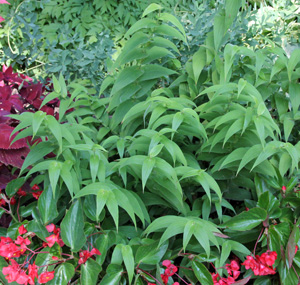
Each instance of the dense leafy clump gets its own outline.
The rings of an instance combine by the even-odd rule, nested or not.
[[[78,36],[81,49],[76,53],[76,45],[67,44],[59,51],[57,58],[68,60],[68,64],[53,65],[53,72],[60,71],[68,75],[51,76],[51,94],[39,83],[34,84],[8,69],[3,71],[3,83],[0,89],[2,100],[8,100],[10,109],[1,108],[3,121],[9,134],[8,141],[0,142],[0,146],[26,148],[29,152],[16,173],[10,166],[4,174],[15,175],[1,193],[0,210],[4,217],[11,216],[10,226],[0,228],[0,278],[3,283],[94,284],[235,284],[298,284],[300,275],[299,230],[300,213],[299,176],[300,147],[299,142],[299,107],[300,49],[289,49],[278,45],[278,36],[285,32],[291,46],[298,36],[290,24],[295,22],[296,16],[279,13],[287,9],[282,1],[268,6],[274,15],[274,28],[269,31],[266,24],[260,29],[255,21],[246,26],[253,17],[257,19],[265,7],[254,3],[231,0],[193,3],[199,9],[189,13],[196,21],[183,22],[156,3],[146,6],[115,47],[117,51],[111,59],[108,54],[105,69],[93,67],[95,73],[88,74],[93,62],[92,55],[102,38],[91,39],[94,35],[86,35],[87,29],[82,23]],[[38,20],[50,25],[50,17],[72,23],[73,12],[62,14],[62,10],[73,4],[75,14],[89,6],[96,10],[100,8],[87,1],[79,7],[75,2],[62,2],[56,11],[52,6],[54,1],[48,1],[45,14]],[[71,73],[69,65],[81,53],[89,58],[88,68],[81,62]],[[200,22],[206,19],[201,38],[196,30]],[[290,11],[300,6],[291,1]],[[98,60],[104,67],[103,52]],[[70,33],[75,36],[77,32],[74,25]],[[181,7],[190,7],[191,3],[184,2]],[[195,27],[187,33],[185,27]],[[30,6],[33,11],[43,8]],[[282,23],[287,24],[289,29],[282,28]],[[54,34],[52,43],[58,38]],[[189,19],[187,14],[181,19]],[[95,94],[97,83],[99,92]]]

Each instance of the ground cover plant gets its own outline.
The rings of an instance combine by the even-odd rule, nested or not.
[[[10,216],[9,224],[0,228],[0,279],[3,284],[217,284],[298,284],[300,271],[299,234],[300,198],[299,169],[300,148],[299,139],[299,107],[300,49],[288,49],[279,45],[276,37],[283,31],[271,29],[270,42],[258,34],[248,37],[245,45],[231,35],[231,30],[240,24],[236,21],[252,3],[231,0],[226,2],[213,1],[204,4],[217,8],[208,17],[214,22],[187,52],[184,47],[189,45],[190,38],[179,19],[156,3],[150,4],[124,34],[119,51],[108,60],[107,71],[97,94],[90,82],[74,80],[61,74],[47,77],[48,86],[37,83],[5,66],[1,75],[1,121],[5,128],[5,151],[26,149],[21,162],[17,165],[6,162],[4,175],[10,175],[11,181],[2,186],[0,208],[3,217]],[[296,25],[297,16],[283,14],[280,22]],[[286,11],[282,3],[277,2],[279,8]]]

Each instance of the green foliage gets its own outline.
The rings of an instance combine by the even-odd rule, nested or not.
[[[283,284],[297,284],[300,271],[299,252],[295,253],[295,248],[299,241],[299,163],[300,155],[298,126],[300,101],[298,101],[300,69],[299,49],[294,50],[289,57],[283,48],[273,45],[259,49],[237,45],[238,41],[231,40],[228,32],[235,27],[251,4],[238,1],[225,1],[224,5],[215,6],[206,19],[214,16],[214,27],[206,26],[207,32],[201,46],[192,45],[193,53],[181,55],[182,47],[189,43],[189,37],[180,21],[157,4],[150,4],[124,35],[122,46],[111,61],[97,97],[89,88],[77,82],[67,83],[62,76],[52,78],[54,90],[42,104],[56,98],[60,100],[58,120],[42,111],[10,116],[20,121],[15,131],[20,131],[15,140],[32,135],[40,140],[31,150],[24,162],[19,179],[9,184],[6,194],[10,198],[25,181],[31,178],[44,188],[38,203],[22,199],[19,218],[31,220],[27,228],[44,241],[48,235],[45,225],[60,224],[62,241],[67,245],[62,250],[72,256],[91,245],[102,253],[81,265],[80,274],[74,261],[55,267],[56,275],[62,285],[75,275],[82,284],[141,284],[146,281],[162,283],[164,270],[160,268],[162,260],[173,260],[181,266],[180,273],[189,283],[213,284],[211,262],[221,276],[226,275],[224,267],[235,255],[242,263],[252,251],[260,254],[269,249],[278,253],[274,266],[279,274],[259,278],[242,269],[241,284],[279,281]],[[79,7],[72,2],[60,4],[56,11],[49,0],[43,20],[48,24],[46,14],[61,20],[65,8],[68,23],[73,17],[64,5],[75,6],[74,13],[88,13],[87,6],[105,13],[114,7],[94,5],[88,2]],[[50,260],[50,253],[40,253],[37,257],[37,264],[44,264]],[[14,236],[19,225],[15,219],[8,230],[7,236]],[[199,4],[202,9],[218,2]],[[81,29],[88,29],[92,23],[86,22],[86,26],[80,25]],[[177,279],[174,275],[168,284],[173,284]]]

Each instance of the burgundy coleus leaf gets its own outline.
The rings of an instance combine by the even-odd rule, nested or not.
[[[23,164],[24,160],[28,154],[30,150],[29,148],[22,147],[24,148],[16,149],[11,149],[7,150],[3,149],[0,149],[0,162],[4,164],[5,165],[11,165],[18,168],[21,168]]]
[[[6,116],[10,114],[11,113],[5,110],[0,110],[0,124],[2,124],[7,123],[10,119],[10,118]]]
[[[33,84],[23,88],[20,91],[20,95],[36,108],[38,109],[40,106],[42,102],[43,101],[39,98],[42,96],[43,92],[43,85],[40,83],[36,83],[38,84]]]
[[[21,99],[20,96],[15,94],[10,97],[10,100],[9,100],[13,107],[20,112],[24,112],[25,110],[23,106],[24,106],[24,104]]]
[[[3,65],[3,76],[4,81],[9,82],[14,84],[12,85],[19,85],[24,81],[23,79],[19,77],[18,73],[13,73],[13,70],[11,66],[9,67],[5,67],[7,66]]]
[[[54,109],[45,105],[40,109],[40,110],[47,113],[47,115],[51,115],[54,116]]]
[[[25,138],[23,138],[15,142],[11,145],[10,145],[14,138],[17,134],[14,134],[11,138],[10,136],[14,128],[5,124],[0,124],[0,149],[7,150],[13,149],[28,148],[27,142]]]
[[[12,93],[12,88],[10,86],[6,86],[6,85],[4,86],[0,86],[0,98],[3,100],[8,100]]]

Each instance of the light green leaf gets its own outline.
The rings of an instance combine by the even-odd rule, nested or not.
[[[210,273],[206,267],[201,263],[199,261],[193,260],[192,263],[192,267],[193,271],[197,278],[200,283],[200,284],[205,285],[213,285],[213,282],[212,277]]]
[[[144,160],[142,167],[142,182],[143,190],[144,190],[146,183],[152,171],[155,164],[155,159],[154,159],[150,157]]]
[[[193,70],[195,82],[197,84],[199,77],[206,63],[206,50],[204,47],[200,47],[198,51],[194,54],[192,60]]]
[[[129,284],[131,284],[133,278],[134,272],[134,260],[132,248],[131,249],[130,245],[122,245],[122,250],[121,248],[122,255],[127,272],[129,280]]]
[[[149,14],[157,10],[161,10],[164,8],[160,5],[155,3],[151,3],[144,11],[142,15],[142,17],[144,17]]]
[[[62,239],[66,245],[70,247],[72,251],[77,252],[82,248],[86,241],[86,238],[84,232],[84,226],[83,211],[81,203],[79,200],[75,200],[77,201],[73,202],[71,207],[67,212],[61,223],[61,235]]]

